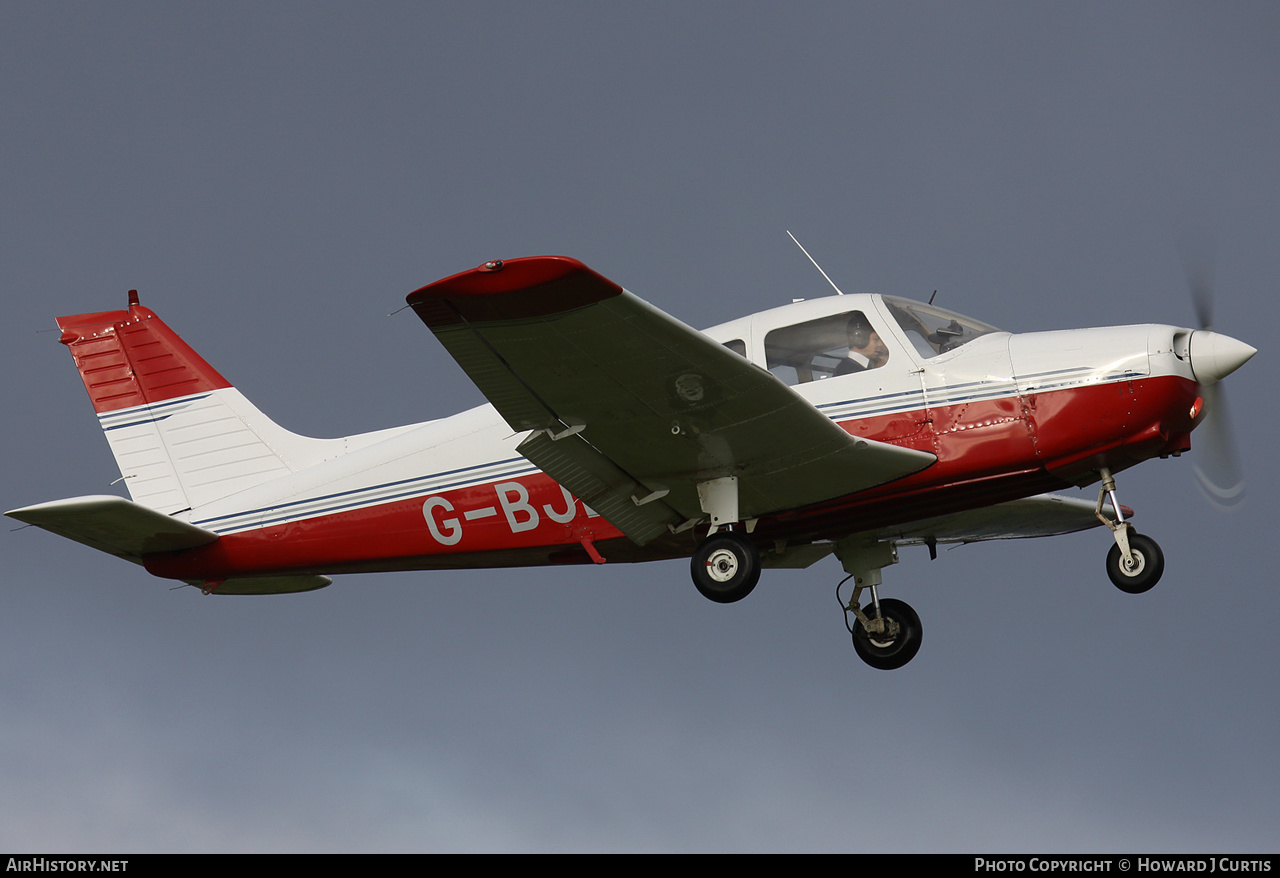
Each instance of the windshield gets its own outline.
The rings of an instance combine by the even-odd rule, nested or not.
[[[892,315],[922,358],[928,359],[950,351],[983,335],[1000,331],[995,327],[941,308],[884,295],[883,300]]]

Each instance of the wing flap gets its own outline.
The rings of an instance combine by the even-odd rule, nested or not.
[[[536,431],[518,445],[518,450],[528,459],[611,523],[639,545],[645,545],[681,522],[681,516],[660,500],[640,504],[635,500],[651,493],[575,434],[556,440],[546,431]]]

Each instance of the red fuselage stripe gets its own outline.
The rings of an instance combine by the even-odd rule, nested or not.
[[[761,519],[754,534],[760,539],[828,539],[923,518],[976,508],[1071,485],[1086,472],[1105,465],[1117,471],[1149,458],[1187,450],[1195,383],[1176,377],[1153,377],[843,421],[842,426],[852,434],[934,453],[939,460],[923,471],[875,489]],[[156,575],[185,579],[283,573],[318,573],[591,562],[584,545],[595,544],[610,562],[688,556],[698,541],[687,533],[638,548],[602,517],[594,516],[545,474],[535,474],[227,535],[207,546],[147,558],[147,569]]]

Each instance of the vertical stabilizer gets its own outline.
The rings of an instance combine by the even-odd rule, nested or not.
[[[111,311],[56,318],[62,333],[60,341],[70,349],[98,415],[229,387],[230,383],[192,349],[151,311],[139,304],[137,291],[130,290],[128,311]]]
[[[138,503],[170,515],[266,482],[323,458],[334,440],[313,440],[282,429],[259,411],[152,311],[140,305],[136,291],[129,291],[129,310],[92,313],[57,318],[62,343],[70,349],[132,498]]]

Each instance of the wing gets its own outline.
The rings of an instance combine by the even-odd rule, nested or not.
[[[875,537],[902,545],[976,542],[988,540],[1028,538],[1061,535],[1101,526],[1101,522],[1095,515],[1096,502],[1057,494],[1043,494],[1035,496],[944,516],[926,519],[876,531]],[[1105,514],[1114,517],[1114,510],[1109,502],[1102,507]],[[1126,519],[1132,517],[1133,511],[1123,506]]]
[[[961,543],[1056,536],[1101,526],[1092,501],[1056,494],[1043,494],[971,510],[912,522],[872,531],[866,535],[871,540],[903,545],[928,545],[935,550],[938,543]],[[835,543],[818,542],[785,547],[779,551],[762,554],[762,566],[800,568],[812,565],[834,551]],[[1103,513],[1114,519],[1114,509],[1108,501],[1103,508]],[[1133,510],[1123,506],[1126,520],[1133,517]]]
[[[575,260],[562,257],[536,257],[491,263],[429,285],[409,295],[408,302],[515,431],[532,431],[519,447],[520,452],[640,544],[704,516],[699,487],[720,479],[737,478],[737,519],[744,520],[856,492],[923,469],[936,460],[932,454],[852,437],[768,372],[629,293]]]

